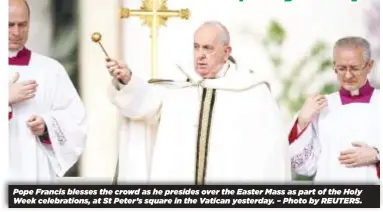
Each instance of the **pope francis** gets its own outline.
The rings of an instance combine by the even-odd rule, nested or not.
[[[230,35],[225,26],[218,22],[213,21],[202,24],[196,31],[194,37],[194,70],[177,69],[173,71],[182,71],[186,77],[182,80],[151,80],[147,82],[140,79],[124,64],[110,58],[106,58],[106,66],[114,78],[110,87],[110,100],[116,106],[123,116],[132,121],[140,121],[157,126],[157,132],[153,143],[151,152],[138,151],[132,145],[126,149],[120,149],[121,157],[127,155],[128,160],[120,160],[120,169],[126,166],[133,166],[137,168],[128,168],[127,176],[120,175],[119,183],[176,184],[234,184],[281,183],[290,181],[289,161],[287,155],[288,142],[284,138],[279,108],[271,94],[268,83],[258,74],[250,70],[239,68],[231,57]],[[134,176],[141,166],[147,166],[142,161],[144,157],[133,156],[146,154],[150,161],[147,172],[138,178],[128,176]],[[132,138],[129,142],[142,143],[139,139]]]

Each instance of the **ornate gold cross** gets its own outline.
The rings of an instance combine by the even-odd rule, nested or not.
[[[157,62],[158,40],[157,42],[158,35],[158,31],[159,27],[165,24],[170,17],[179,17],[187,20],[189,17],[189,9],[172,10],[168,10],[166,0],[143,0],[140,10],[134,10],[127,8],[122,8],[120,12],[121,18],[128,18],[132,16],[136,16],[140,18],[143,22],[143,23],[151,28],[151,74],[151,78],[156,77],[157,66],[158,62]]]

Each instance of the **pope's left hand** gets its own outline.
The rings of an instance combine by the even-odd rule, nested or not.
[[[42,136],[44,134],[45,126],[46,125],[44,120],[41,117],[33,115],[28,119],[27,124],[31,131],[33,135],[38,136]]]
[[[363,143],[356,142],[351,144],[356,148],[349,149],[340,153],[339,162],[349,168],[356,167],[371,165],[372,165],[378,162],[377,159],[377,152],[374,148],[367,145]]]

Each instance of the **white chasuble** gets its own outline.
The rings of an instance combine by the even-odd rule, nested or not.
[[[110,97],[112,102],[124,116],[132,120],[145,120],[149,122],[158,124],[156,139],[152,147],[152,155],[146,155],[142,148],[130,144],[130,150],[120,150],[123,155],[140,149],[139,157],[125,156],[130,158],[130,162],[120,160],[120,166],[133,163],[142,164],[143,155],[151,160],[147,175],[140,179],[128,177],[135,176],[135,169],[131,167],[125,176],[121,176],[120,183],[135,183],[158,184],[210,184],[223,183],[228,184],[261,183],[282,183],[290,181],[290,172],[287,151],[288,146],[284,134],[278,106],[272,96],[267,84],[260,76],[245,69],[241,70],[236,68],[235,64],[229,63],[224,67],[225,74],[219,78],[202,80],[194,71],[185,72],[189,80],[164,82],[156,85],[149,84],[137,78],[133,73],[131,81],[125,86],[113,84],[110,89]],[[139,139],[128,142],[141,143]]]

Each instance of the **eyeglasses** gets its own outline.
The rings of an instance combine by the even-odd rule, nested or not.
[[[363,73],[363,69],[365,69],[368,64],[368,62],[365,63],[365,64],[357,66],[336,66],[335,64],[334,69],[335,71],[341,74],[345,74],[348,70],[351,74],[355,75],[358,75],[362,73]]]

